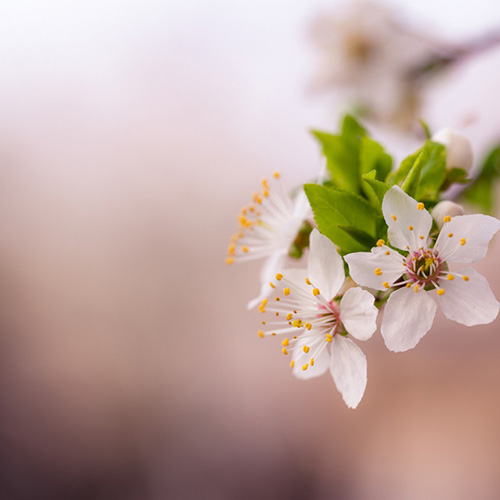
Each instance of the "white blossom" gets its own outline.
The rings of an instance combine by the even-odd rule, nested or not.
[[[321,375],[329,369],[337,388],[341,393],[347,406],[354,408],[358,405],[364,393],[367,380],[367,365],[365,355],[352,339],[363,340],[369,339],[376,329],[376,319],[378,311],[374,304],[374,296],[358,287],[345,287],[345,273],[342,259],[331,241],[314,229],[310,236],[310,250],[307,269],[292,269],[277,274],[272,287],[277,294],[274,298],[264,299],[259,308],[262,313],[269,312],[274,314],[272,321],[263,321],[263,326],[259,333],[260,337],[279,334],[288,335],[282,342],[282,353],[292,356],[291,365],[295,376],[305,379]]]
[[[275,172],[271,181],[263,179],[261,192],[255,192],[253,196],[253,203],[243,208],[239,216],[239,231],[232,236],[227,252],[226,263],[241,262],[257,259],[265,259],[260,275],[261,281],[261,291],[258,297],[249,302],[248,307],[253,308],[264,298],[269,294],[269,283],[274,277],[278,269],[282,269],[285,260],[303,222],[310,211],[306,195],[302,190],[294,199],[287,193],[282,185],[279,172]]]
[[[444,128],[436,132],[432,137],[432,141],[442,144],[446,147],[446,166],[448,169],[453,168],[461,168],[469,172],[473,159],[472,145],[469,139],[464,135],[456,131],[449,128]]]
[[[490,323],[497,317],[500,305],[494,296],[486,279],[471,267],[456,271],[451,270],[450,265],[456,263],[467,264],[479,261],[485,257],[490,240],[500,227],[500,221],[490,216],[479,215],[444,216],[442,228],[433,246],[429,235],[433,219],[422,203],[418,203],[395,185],[385,195],[382,207],[385,220],[388,226],[388,235],[391,245],[408,253],[403,255],[385,244],[382,240],[369,252],[352,253],[346,256],[352,278],[359,284],[378,290],[396,289],[390,296],[385,309],[381,327],[381,332],[388,348],[393,351],[403,351],[413,348],[432,326],[436,310],[436,298],[446,318],[468,326]]]
[[[312,36],[316,46],[319,58],[318,70],[313,87],[320,90],[340,90],[356,107],[360,107],[376,120],[406,127],[412,124],[419,105],[418,85],[412,74],[412,70],[421,65],[433,54],[430,42],[410,31],[394,14],[394,9],[383,6],[370,1],[351,1],[341,9],[319,15],[312,26]]]
[[[438,203],[432,210],[432,216],[438,228],[441,229],[444,223],[445,217],[448,216],[453,217],[459,215],[464,215],[465,211],[463,207],[456,203],[449,200],[445,200]]]

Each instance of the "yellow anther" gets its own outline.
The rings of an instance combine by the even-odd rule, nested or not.
[[[235,243],[231,243],[228,248],[227,252],[231,255],[235,253],[235,248],[236,250]]]
[[[275,316],[279,316],[279,312],[277,312],[276,311]]]
[[[260,338],[264,338],[264,336],[265,336],[263,331],[261,329],[260,331],[259,329],[258,334]]]
[[[247,246],[243,245],[241,248],[243,252],[247,253],[249,252],[249,248]]]
[[[306,276],[305,281],[307,285],[311,285],[311,281],[310,283],[309,277],[308,279]]]
[[[263,196],[266,197],[270,196],[269,195],[269,190],[267,189],[266,188],[263,192]]]
[[[465,275],[462,276],[462,277],[464,281],[469,281],[469,277]]]
[[[290,364],[290,367],[293,368],[295,364],[295,362],[293,359]]]
[[[293,339],[296,340],[297,338],[297,336],[294,336]]]
[[[267,323],[264,321],[262,321],[261,324],[264,325]]]
[[[275,171],[273,174],[273,176],[275,179],[279,179],[280,177],[280,173],[279,171]]]
[[[310,362],[310,366],[314,366],[314,358],[311,358]]]
[[[234,257],[227,257],[225,261],[227,265],[230,265],[234,263]]]
[[[274,289],[275,287],[275,285],[271,282],[269,282],[270,287]]]
[[[246,215],[247,214],[247,210],[249,210],[245,207],[244,206],[241,210],[242,215]]]
[[[288,353],[286,347],[283,347],[282,349],[282,353],[285,355],[289,354]]]
[[[379,276],[383,274],[381,269],[380,268],[376,268],[374,271],[375,275]]]
[[[326,334],[326,341],[328,342],[332,342],[333,336],[332,334]]]
[[[285,347],[287,347],[289,344],[289,340],[290,339],[286,338],[282,341],[282,346]]]
[[[255,211],[255,207],[254,205],[250,205],[248,208],[250,212],[254,212]]]
[[[454,276],[452,274],[448,274],[447,276],[447,280],[451,281],[454,280]]]
[[[425,238],[423,237],[425,236],[421,235],[418,237],[423,240]]]
[[[289,322],[291,320],[293,316],[292,313],[288,313],[286,318]]]
[[[396,215],[392,214],[391,217],[395,222],[397,219]]]
[[[277,273],[276,275],[276,279],[279,281],[281,281],[283,277],[284,276],[280,273]]]
[[[245,216],[244,215],[240,215],[238,219],[240,223],[240,225],[245,226],[247,222],[247,220]]]
[[[417,283],[414,287],[414,291],[417,292],[419,291],[419,286]]]
[[[413,231],[414,227],[413,229],[413,225],[412,227],[411,225],[407,228],[411,231]]]
[[[280,297],[275,297],[275,301],[280,301]]]
[[[420,202],[417,205],[417,209],[420,210],[424,210],[425,206],[424,207],[424,203]]]
[[[298,328],[302,326],[302,321],[299,319],[295,319],[292,324],[294,328],[295,327]]]
[[[390,251],[386,251],[385,254],[386,255],[390,256],[388,255],[390,255]]]
[[[270,334],[273,336],[276,336],[276,333],[274,332]]]
[[[461,238],[460,241],[460,245],[463,246],[466,244],[466,240],[465,238]]]
[[[306,345],[304,345],[303,348],[304,353],[308,353],[310,351],[310,347]]]
[[[384,244],[385,246],[385,241],[383,239],[379,239],[376,244],[379,247],[383,246]]]
[[[448,235],[448,237],[451,237],[449,238],[453,237],[453,233],[450,232]]]
[[[265,179],[262,179],[262,185],[264,189],[267,189],[269,187],[267,179],[263,178]]]
[[[319,289],[318,288],[314,288],[313,290],[313,294],[314,296],[318,296],[320,293]]]
[[[257,196],[257,197],[254,201],[259,204],[262,204],[262,198],[259,196]]]
[[[302,366],[302,370],[305,371],[306,371],[309,365],[306,363],[306,364]]]
[[[312,326],[310,323],[305,323],[305,325],[304,325],[307,330],[311,330]]]
[[[443,222],[446,223],[451,221],[451,216],[447,215],[443,218]]]
[[[408,288],[412,287],[411,286],[411,283],[407,283],[406,286]]]
[[[290,288],[285,288],[283,292],[286,296],[290,295]]]
[[[441,296],[445,294],[445,290],[441,288],[442,289],[438,289],[437,292],[437,294]]]
[[[387,281],[383,283],[383,286],[388,289],[389,287],[390,289],[390,286],[388,282]]]

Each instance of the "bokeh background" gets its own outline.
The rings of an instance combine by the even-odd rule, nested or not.
[[[320,164],[318,148],[306,130],[312,127],[334,130],[337,120],[334,104],[307,91],[316,61],[306,28],[318,11],[339,5],[325,0],[175,1],[132,0],[68,1],[4,0],[0,9],[0,500],[85,499],[93,500],[372,499],[394,500],[500,498],[500,322],[468,329],[439,317],[430,333],[410,353],[390,354],[378,334],[363,347],[370,364],[366,396],[357,410],[347,410],[328,375],[305,383],[293,378],[277,344],[257,338],[258,313],[246,311],[246,302],[257,293],[258,264],[225,267],[225,251],[239,211],[263,177],[278,168],[290,188],[315,176]],[[456,67],[428,90],[423,114],[434,129],[449,125],[469,134],[479,158],[500,138],[500,50],[490,50]],[[500,26],[500,8],[496,0],[467,1],[393,1],[407,18],[449,41],[465,40]],[[477,269],[488,276],[495,295],[500,298],[499,238]],[[375,129],[394,153],[410,153],[414,145]]]

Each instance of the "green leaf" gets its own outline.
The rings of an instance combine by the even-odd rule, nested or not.
[[[355,137],[360,138],[366,135],[366,131],[362,125],[351,115],[346,115],[343,120],[342,125],[342,129],[341,134],[345,137]]]
[[[372,203],[376,206],[381,207],[382,202],[384,197],[386,193],[390,188],[390,186],[376,179],[376,170],[373,170],[361,176],[363,180],[362,186],[365,193]]]
[[[421,125],[425,135],[426,139],[431,139],[432,135],[430,128],[428,124],[425,120],[421,119],[419,121]]]
[[[328,237],[340,250],[342,254],[358,251],[369,250],[377,240],[378,219],[381,215],[381,211],[377,209],[364,199],[352,193],[335,188],[329,188],[314,184],[306,184],[304,188],[313,211],[316,222],[321,233]],[[371,241],[367,245],[369,237]]]
[[[360,188],[359,169],[359,140],[355,137],[350,136],[334,135],[319,131],[312,131],[313,135],[318,139],[322,146],[324,154],[327,160],[327,167],[331,177],[331,182],[337,187],[351,192],[358,193]]]
[[[416,158],[401,187],[409,196],[415,198],[417,191],[419,187],[419,182],[421,178],[423,169],[423,163],[424,149],[422,149]]]
[[[371,248],[375,245],[376,239],[371,235],[361,230],[354,227],[350,226],[339,225],[338,228],[345,232],[354,239],[358,242],[365,248]]]
[[[468,177],[467,171],[461,168],[452,167],[454,168],[447,170],[446,178],[441,189],[443,191],[447,190],[453,183],[458,183],[465,184],[471,181]]]
[[[397,184],[402,186],[406,183],[414,187],[414,179],[420,169],[420,175],[414,197],[419,200],[433,202],[437,201],[447,174],[446,165],[446,150],[444,145],[427,140],[420,149],[405,159],[397,171],[390,174],[387,181],[390,184]],[[408,177],[417,160],[422,163],[417,164],[417,168],[411,175],[413,180]]]
[[[360,144],[360,170],[361,174],[364,174],[374,170],[376,171],[376,179],[383,182],[392,169],[392,157],[384,151],[384,148],[379,143],[368,137],[362,137]]]
[[[463,193],[463,198],[470,203],[475,205],[485,212],[490,214],[494,213],[495,205],[495,182],[500,176],[500,146],[494,148],[489,154],[483,164],[480,174]]]

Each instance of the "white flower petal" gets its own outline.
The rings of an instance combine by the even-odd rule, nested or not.
[[[469,170],[472,164],[473,158],[472,146],[470,140],[462,134],[449,128],[443,128],[436,132],[432,137],[432,141],[443,144],[446,148],[446,168],[450,169],[454,167],[461,168],[467,171]]]
[[[304,333],[303,338],[299,338],[294,346],[292,358],[294,360],[293,375],[300,379],[308,379],[322,375],[326,372],[330,364],[330,354],[324,338],[312,345],[310,339],[309,341]],[[305,353],[302,348],[307,345],[307,346],[311,346],[309,352]],[[321,352],[317,355],[313,356],[316,349],[321,348]],[[311,367],[311,358],[314,357],[314,363]],[[307,363],[307,369],[303,369]]]
[[[386,306],[381,327],[381,333],[389,350],[396,352],[401,352],[415,347],[419,341],[428,331],[432,325],[437,307],[429,292],[422,290],[415,292],[413,288],[404,288],[398,290],[391,295]]]
[[[283,270],[284,261],[286,256],[286,252],[282,252],[273,254],[265,260],[264,264],[261,271],[261,289],[259,295],[247,303],[247,308],[250,310],[262,302],[262,300],[268,297],[272,291],[272,289],[269,283],[275,281],[276,272]]]
[[[405,272],[404,258],[397,252],[386,246],[372,248],[371,253],[365,252],[360,252],[348,254],[344,257],[349,266],[350,274],[354,281],[360,285],[379,290],[387,290],[387,285],[390,286]]]
[[[311,210],[308,199],[302,187],[300,191],[296,196],[294,200],[293,216],[299,219],[301,224],[307,217],[311,212]]]
[[[368,340],[373,334],[377,328],[376,321],[378,310],[374,303],[374,296],[370,293],[358,287],[347,290],[340,302],[341,320],[347,332],[358,340]]]
[[[460,215],[464,215],[465,211],[462,206],[449,200],[445,200],[438,203],[432,210],[432,216],[439,230],[443,227],[444,221],[446,217],[454,217]]]
[[[480,214],[473,215],[454,216],[450,221],[444,224],[438,237],[435,247],[439,252],[441,259],[445,261],[461,263],[471,263],[476,262],[484,258],[487,252],[489,242],[494,235],[500,228],[500,222],[496,218]]]
[[[318,288],[323,296],[328,300],[333,299],[341,287],[345,279],[345,275],[342,257],[339,255],[335,246],[329,239],[320,233],[317,229],[313,229],[310,236],[310,250],[308,258],[308,277],[314,286]]]
[[[339,335],[335,335],[332,342],[331,353],[331,362],[330,369],[333,379],[347,406],[351,408],[356,408],[361,400],[365,391],[367,380],[367,366],[366,357],[358,346],[350,339]]]
[[[447,318],[468,326],[491,323],[497,317],[500,305],[494,296],[486,279],[480,274],[472,268],[465,269],[459,273],[468,277],[468,282],[456,275],[453,281],[441,280],[439,284],[445,291],[444,295],[437,296],[443,312]]]
[[[393,246],[407,251],[408,247],[415,250],[425,245],[432,225],[432,218],[428,211],[424,209],[418,209],[420,205],[412,198],[405,193],[398,186],[394,186],[386,192],[382,205],[382,209],[385,220],[389,228],[388,233],[389,240]]]

